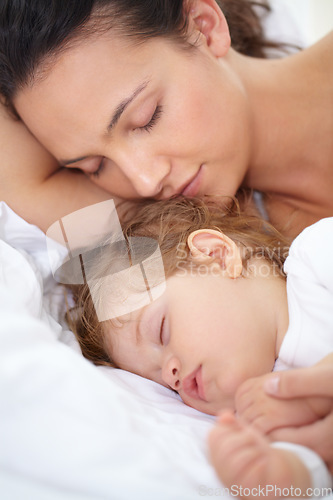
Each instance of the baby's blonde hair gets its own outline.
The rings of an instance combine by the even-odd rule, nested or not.
[[[183,269],[193,264],[187,242],[188,236],[194,231],[200,229],[213,229],[221,231],[235,241],[241,252],[243,266],[244,270],[251,258],[257,256],[266,260],[283,276],[283,265],[287,255],[290,242],[285,238],[268,223],[255,215],[250,215],[241,210],[239,204],[235,198],[224,199],[207,197],[203,199],[192,199],[181,197],[158,202],[145,200],[134,205],[123,205],[122,228],[126,241],[134,237],[147,237],[156,240],[160,248],[163,261],[166,279],[176,273],[179,266],[179,261],[181,257]],[[83,355],[97,365],[115,366],[106,348],[105,337],[105,325],[99,321],[95,309],[88,285],[70,286],[76,306],[67,312],[67,320],[80,345]],[[108,260],[115,257],[104,251],[104,256],[96,262],[96,278],[107,274]],[[112,319],[107,322],[112,324]],[[247,202],[242,200],[243,205]]]

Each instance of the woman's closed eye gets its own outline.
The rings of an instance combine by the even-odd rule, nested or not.
[[[137,127],[137,130],[141,130],[145,131],[150,132],[159,119],[161,115],[163,112],[162,107],[161,105],[157,105],[153,114],[149,121],[146,125],[139,127]],[[105,157],[102,157],[102,158],[96,170],[92,173],[91,174],[93,177],[98,178],[102,171],[105,165]]]
[[[102,171],[104,167],[105,161],[105,157],[102,157],[102,158],[96,170],[92,173],[90,175],[96,178],[98,178]]]
[[[157,105],[153,114],[149,121],[146,125],[136,128],[139,130],[143,130],[149,132],[150,132],[159,119],[162,113],[163,113],[162,106],[158,105]]]

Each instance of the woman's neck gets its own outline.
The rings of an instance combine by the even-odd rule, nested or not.
[[[287,58],[275,60],[263,60],[245,57],[230,51],[230,61],[243,83],[245,91],[249,98],[253,145],[249,169],[244,181],[244,186],[259,190],[315,203],[322,199],[324,186],[320,186],[320,178],[327,186],[328,176],[333,182],[332,165],[332,102],[333,68],[332,56],[333,33],[311,48]],[[309,200],[309,185],[314,175],[318,180],[318,185],[312,185],[312,200]]]

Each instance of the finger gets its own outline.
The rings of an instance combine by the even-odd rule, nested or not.
[[[258,441],[258,439],[264,439],[259,434],[257,430],[252,427],[248,426],[235,417],[231,412],[225,412],[220,416],[225,420],[218,423],[212,430],[209,435],[209,444],[214,447],[219,446],[223,443],[223,449],[225,453],[229,454],[238,450],[245,445],[249,446]]]
[[[238,414],[242,414],[248,410],[249,408],[253,407],[254,403],[257,399],[252,393],[252,391],[244,392],[241,393],[237,391],[235,397],[235,407]]]
[[[212,461],[215,465],[220,461],[224,461],[224,467],[230,467],[239,470],[239,468],[245,466],[246,458],[247,454],[242,455],[245,450],[251,451],[252,455],[259,453],[258,448],[261,448],[262,444],[268,441],[253,428],[249,427],[234,429],[234,426],[225,426],[221,425],[216,427],[210,432],[208,442]],[[242,457],[242,464],[237,463],[240,456]]]
[[[288,399],[291,398],[317,396],[333,397],[333,387],[332,380],[333,374],[332,367],[328,366],[316,367],[298,369],[276,373],[266,379],[263,385],[264,391],[268,394],[275,397]]]
[[[275,430],[269,434],[269,439],[276,441],[286,441],[302,445],[314,450],[316,452],[332,467],[333,463],[333,434],[332,436],[333,420],[331,415],[331,418],[323,419],[309,425],[296,428],[288,427],[290,428],[282,428]]]
[[[257,406],[253,405],[245,410],[245,411],[239,413],[239,415],[243,422],[247,424],[251,424],[253,425],[257,420],[262,418],[265,414],[264,410],[258,405]]]
[[[220,413],[219,414],[217,418],[217,422],[223,424],[235,424],[236,422],[236,420],[234,412],[231,410],[225,410]]]
[[[258,416],[257,418],[252,421],[251,425],[253,425],[255,429],[266,435],[266,434],[271,432],[272,430],[278,426],[278,422],[276,422],[271,418],[268,416],[263,414],[263,415]]]
[[[219,463],[215,463],[215,467],[219,470],[221,481],[229,487],[233,484],[242,484],[240,483],[251,481],[251,473],[253,469],[262,459],[262,451],[260,446],[251,445],[246,447],[246,445],[227,457],[223,464]]]

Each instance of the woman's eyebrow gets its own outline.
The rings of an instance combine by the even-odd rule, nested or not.
[[[106,130],[108,134],[117,123],[123,113],[129,104],[145,89],[149,83],[149,81],[146,81],[141,84],[134,90],[130,96],[125,99],[119,104],[115,110],[109,123],[106,129]]]
[[[112,130],[119,120],[121,116],[130,103],[147,87],[150,82],[151,81],[147,80],[139,85],[132,93],[130,96],[125,99],[118,105],[113,113],[110,121],[106,128],[106,134],[109,134],[111,130]],[[66,166],[89,158],[89,155],[71,159],[62,159],[58,160],[62,166]]]

